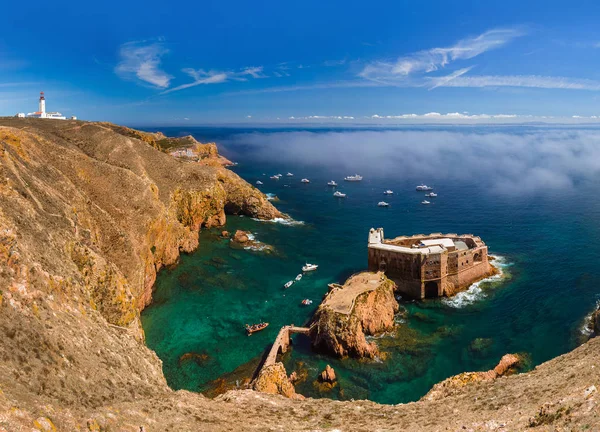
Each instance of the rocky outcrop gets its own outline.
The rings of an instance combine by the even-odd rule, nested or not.
[[[423,398],[423,400],[439,400],[454,394],[460,393],[464,387],[478,383],[488,381],[492,381],[499,377],[507,375],[514,371],[521,361],[520,357],[514,354],[505,354],[495,368],[485,372],[466,372],[449,378],[435,385]]]
[[[366,340],[366,335],[375,335],[394,329],[394,315],[398,310],[399,306],[394,296],[395,284],[382,273],[363,273],[351,277],[341,288],[335,288],[331,291],[317,310],[313,319],[310,335],[312,343],[314,349],[340,357],[350,356],[374,358],[379,352],[376,344]]]
[[[327,382],[331,383],[335,382],[337,378],[334,369],[329,365],[327,365],[325,369],[321,372],[320,376],[320,380],[323,382]]]
[[[250,233],[246,231],[241,230],[237,230],[234,234],[232,238],[232,240],[238,243],[245,244],[243,243],[248,243],[250,240]]]
[[[285,368],[281,362],[278,362],[271,365],[263,367],[260,372],[253,385],[254,390],[264,393],[277,394],[293,399],[305,399],[302,395],[296,393],[293,385],[287,375]]]
[[[600,307],[598,307],[592,314],[589,319],[588,326],[589,329],[592,336],[596,336],[600,335]]]

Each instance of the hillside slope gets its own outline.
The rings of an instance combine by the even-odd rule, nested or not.
[[[527,427],[599,427],[596,387],[600,387],[600,339],[595,339],[568,354],[551,361],[526,374],[469,385],[442,399],[387,407],[366,401],[348,402],[317,400],[294,401],[250,391],[230,392],[214,400],[190,392],[170,390],[164,380],[161,361],[144,344],[138,314],[150,301],[157,270],[177,262],[179,254],[203,246],[198,244],[198,229],[224,224],[227,211],[266,219],[282,216],[260,192],[218,164],[182,162],[156,149],[153,141],[166,138],[107,124],[27,119],[0,119],[0,430],[61,430],[130,431],[203,430],[438,430],[521,430]]]

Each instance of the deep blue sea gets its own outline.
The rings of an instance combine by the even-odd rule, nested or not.
[[[570,350],[585,340],[581,327],[600,297],[600,277],[596,268],[600,257],[600,129],[590,128],[522,126],[410,126],[392,129],[376,128],[150,128],[171,136],[192,135],[202,142],[216,141],[224,155],[240,164],[232,169],[253,185],[260,179],[262,192],[277,195],[276,207],[293,217],[294,223],[267,222],[229,216],[225,230],[251,230],[257,240],[274,247],[273,253],[233,247],[230,242],[219,238],[220,228],[201,232],[199,251],[182,257],[179,265],[158,274],[153,304],[143,311],[142,319],[148,345],[163,360],[165,375],[170,387],[214,394],[250,374],[282,325],[307,323],[331,281],[340,282],[367,266],[367,234],[370,227],[383,227],[387,237],[434,232],[472,233],[480,236],[499,259],[505,277],[480,284],[452,299],[402,302],[397,331],[376,339],[386,356],[384,361],[339,360],[313,353],[304,336],[295,336],[293,350],[283,358],[288,372],[300,369],[309,375],[296,391],[312,397],[368,399],[385,404],[418,400],[437,382],[460,372],[491,369],[505,353],[524,353],[529,368]],[[327,363],[334,367],[341,385],[325,395],[312,383]],[[297,275],[305,262],[318,263],[319,269],[284,291],[283,284]],[[438,195],[429,206],[419,204],[425,197],[414,188],[423,182],[434,187]],[[269,328],[248,338],[243,324],[269,320]],[[334,199],[328,180],[336,180],[346,199]],[[343,177],[357,173],[364,176],[363,182],[347,183]],[[315,301],[309,307],[299,304],[306,297]],[[381,199],[390,202],[388,209],[376,206]],[[277,172],[283,174],[280,180],[268,179]],[[393,189],[394,196],[383,196],[385,189]],[[180,358],[187,353],[196,353],[192,358]],[[299,182],[305,176],[310,184]]]

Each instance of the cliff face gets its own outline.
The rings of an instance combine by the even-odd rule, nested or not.
[[[223,223],[225,210],[266,218],[281,216],[258,191],[218,165],[181,162],[158,150],[162,136],[106,124],[30,119],[0,119],[0,431],[35,430],[80,431],[145,431],[236,430],[459,430],[524,430],[570,429],[574,424],[592,430],[599,428],[597,387],[600,382],[600,338],[596,338],[568,354],[541,365],[529,373],[469,385],[443,399],[392,406],[379,405],[368,401],[340,402],[323,399],[298,401],[253,391],[232,391],[212,401],[196,393],[169,390],[164,379],[160,360],[143,343],[139,323],[139,310],[150,301],[152,285],[158,268],[175,263],[179,254],[198,246],[197,228]],[[378,324],[366,317],[360,321],[365,329]]]
[[[198,246],[198,229],[225,223],[225,209],[259,218],[274,218],[283,216],[256,189],[222,167],[180,162],[154,148],[129,130],[82,122],[24,121],[0,120],[0,283],[2,299],[0,328],[6,337],[0,347],[0,376],[36,395],[49,396],[62,403],[86,406],[167,390],[158,358],[140,343],[143,337],[139,319],[140,311],[150,302],[157,271],[176,262],[181,252],[190,252]]]
[[[334,288],[316,311],[310,333],[313,347],[317,350],[326,352],[339,357],[351,356],[372,358],[379,354],[377,345],[366,340],[366,335],[374,335],[394,329],[394,315],[398,310],[398,304],[394,297],[395,284],[381,273],[364,273],[351,277],[342,288]]]

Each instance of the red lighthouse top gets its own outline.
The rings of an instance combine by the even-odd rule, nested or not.
[[[44,91],[40,92],[40,100],[45,100],[44,96],[44,92],[42,92]]]

